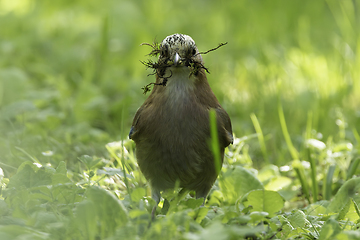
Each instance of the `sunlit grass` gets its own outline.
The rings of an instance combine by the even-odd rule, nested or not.
[[[329,232],[345,234],[350,229],[355,230],[359,215],[359,197],[351,191],[358,187],[360,138],[359,134],[360,68],[359,5],[352,1],[302,1],[240,2],[192,1],[188,0],[172,3],[161,0],[155,2],[143,1],[76,1],[0,0],[0,179],[0,238],[6,238],[4,229],[16,228],[11,234],[29,234],[37,239],[72,239],[108,237],[127,239],[161,237],[189,239],[199,239],[220,236],[237,239],[250,232],[259,238],[304,237],[325,239]],[[133,142],[127,138],[133,116],[146,97],[140,88],[154,79],[139,61],[147,59],[148,48],[139,46],[143,42],[161,41],[164,37],[177,32],[191,35],[200,51],[206,51],[221,42],[229,42],[223,48],[203,56],[205,65],[210,70],[209,83],[221,104],[231,117],[235,137],[234,144],[227,149],[220,180],[216,182],[204,207],[200,207],[201,203],[187,194],[180,199],[162,199],[156,223],[149,229],[148,222],[153,204],[148,184],[138,168],[135,157]],[[256,212],[251,206],[256,196],[264,195],[286,200],[283,210],[276,213],[265,210],[273,204],[256,205]],[[99,203],[98,198],[117,209],[116,223],[105,226],[114,212]]]
[[[0,14],[4,14],[4,15],[12,12],[16,14],[23,15],[29,12],[33,6],[33,1],[31,0],[15,0],[13,1],[1,1],[0,4]]]

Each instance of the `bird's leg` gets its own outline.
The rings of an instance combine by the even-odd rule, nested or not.
[[[207,187],[201,190],[196,191],[196,199],[203,198],[204,200],[203,199],[203,204],[201,206],[203,207],[205,204],[206,199],[209,192],[211,188],[211,186]]]
[[[152,197],[152,198],[156,203],[152,210],[151,215],[152,222],[155,219],[156,209],[160,201],[160,196],[161,198],[160,191],[154,188],[153,187],[151,191]]]
[[[205,205],[206,197],[195,197],[198,199],[199,198],[203,198],[203,202],[201,206],[199,207],[204,207]]]

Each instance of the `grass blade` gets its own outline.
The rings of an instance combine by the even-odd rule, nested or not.
[[[218,136],[217,123],[216,111],[213,109],[212,108],[209,112],[210,117],[210,121],[211,141],[211,147],[214,157],[215,171],[216,169],[217,174],[219,174],[221,169],[221,159]]]
[[[287,128],[284,114],[282,105],[280,99],[278,101],[278,112],[281,126],[282,130],[286,143],[288,147],[293,160],[299,159],[299,155],[297,151],[293,145]]]
[[[318,184],[316,178],[317,174],[316,169],[316,163],[314,159],[312,158],[311,153],[311,149],[309,148],[307,148],[308,157],[308,161],[310,162],[311,171],[312,187],[313,202],[317,202],[318,192]]]
[[[325,180],[324,197],[325,200],[330,200],[330,199],[332,195],[332,181],[334,173],[336,166],[337,165],[331,165],[328,170],[328,172]]]
[[[348,171],[347,172],[347,180],[351,178],[353,178],[351,177],[355,174],[355,170],[356,171],[358,167],[360,162],[360,158],[355,158],[357,159],[353,160],[350,166]]]
[[[266,147],[264,138],[262,130],[259,122],[255,114],[253,113],[251,113],[250,116],[254,126],[255,130],[257,134],[260,146],[264,159],[267,164],[269,164],[269,159],[268,159]]]
[[[293,163],[293,167],[300,181],[302,188],[303,193],[305,194],[305,198],[307,199],[309,203],[311,203],[310,199],[309,188],[307,182],[306,176],[305,175],[305,171],[303,166],[299,160],[295,160]]]

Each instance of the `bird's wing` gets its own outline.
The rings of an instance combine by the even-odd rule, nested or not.
[[[129,139],[132,139],[132,137],[135,131],[134,129],[134,125],[133,127],[132,125],[129,133]]]
[[[224,143],[225,147],[229,145],[230,143],[232,144],[233,142],[232,127],[230,118],[226,111],[220,106],[216,108],[216,110],[218,121],[218,128],[219,132],[222,136],[219,137],[224,141]]]
[[[139,122],[142,113],[145,107],[143,104],[137,111],[134,117],[133,121],[129,134],[129,139],[134,139],[135,136],[138,132],[140,121]]]

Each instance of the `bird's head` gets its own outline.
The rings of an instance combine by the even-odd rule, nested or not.
[[[205,66],[201,54],[198,50],[194,41],[190,36],[182,34],[175,34],[167,36],[160,44],[155,43],[153,44],[144,43],[140,45],[148,45],[154,49],[148,54],[151,56],[159,56],[158,60],[154,62],[150,60],[142,63],[148,68],[152,68],[157,77],[156,83],[151,83],[142,88],[144,90],[144,94],[149,91],[149,86],[153,84],[165,86],[170,78],[172,78],[173,74],[177,76],[186,76],[186,79],[194,79],[200,75],[202,76],[201,80],[206,81],[205,70],[208,74],[209,72]],[[203,53],[205,54],[218,48],[216,48]]]
[[[194,63],[199,63],[203,64],[203,61],[194,41],[190,36],[181,34],[172,34],[174,35],[167,36],[162,42],[160,46],[160,51],[159,62],[163,63],[169,66],[174,66],[176,67],[181,66],[192,67]]]

